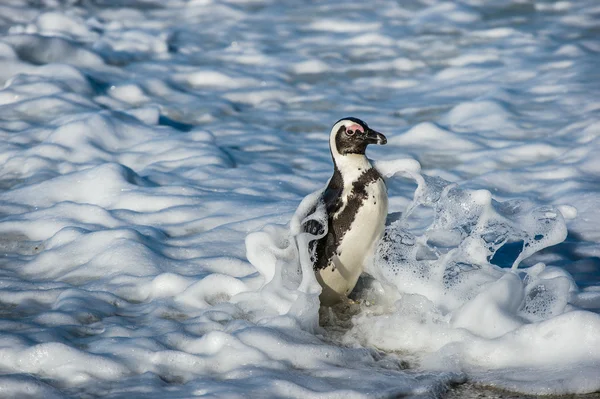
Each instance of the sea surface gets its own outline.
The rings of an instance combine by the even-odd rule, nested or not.
[[[460,398],[529,398],[542,395],[597,397],[600,387],[600,9],[599,1],[502,0],[312,1],[242,0],[2,0],[0,12],[0,398]],[[341,117],[356,116],[387,136],[387,146],[370,146],[367,154],[388,181],[389,211],[386,231],[349,301],[331,308],[321,308],[307,244],[312,237],[300,228],[334,170],[327,142],[332,125]]]

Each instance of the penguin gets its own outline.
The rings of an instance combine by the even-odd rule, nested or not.
[[[383,234],[388,207],[387,188],[381,175],[371,164],[364,153],[369,144],[385,145],[388,141],[384,135],[372,129],[362,120],[352,117],[346,117],[335,123],[330,134],[329,145],[334,167],[333,174],[320,197],[320,202],[325,205],[327,216],[327,231],[326,235],[309,243],[316,278],[322,287],[320,299],[322,305],[331,306],[343,300],[354,288],[363,270],[364,263],[373,253],[377,243]],[[309,220],[303,230],[315,235],[322,235],[325,229],[318,221]]]

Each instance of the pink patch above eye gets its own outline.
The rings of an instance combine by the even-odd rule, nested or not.
[[[351,130],[355,132],[359,132],[363,133],[364,131],[364,130],[361,126],[357,124],[353,124],[347,128],[347,130]]]

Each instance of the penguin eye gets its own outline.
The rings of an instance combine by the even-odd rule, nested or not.
[[[353,136],[355,132],[356,131],[350,130],[346,130],[346,132],[345,132],[347,136]]]

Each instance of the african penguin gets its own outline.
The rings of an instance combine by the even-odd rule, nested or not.
[[[373,144],[385,145],[388,141],[384,135],[371,129],[366,123],[359,119],[348,117],[338,121],[331,130],[329,142],[334,165],[334,172],[320,198],[326,207],[328,228],[325,236],[310,243],[316,277],[322,287],[321,304],[328,306],[337,303],[353,290],[362,271],[365,260],[373,254],[376,244],[383,233],[388,209],[387,189],[382,176],[371,164],[365,155],[366,145]],[[322,226],[317,221],[309,221],[305,226],[305,230],[313,234],[323,234]]]

